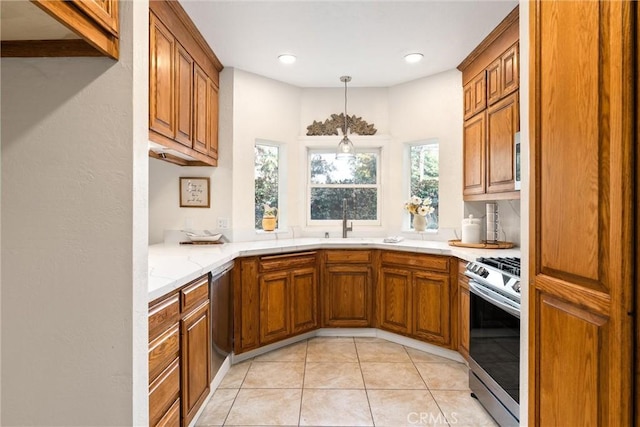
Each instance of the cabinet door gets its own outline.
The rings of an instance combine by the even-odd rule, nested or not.
[[[449,276],[417,271],[413,273],[413,287],[412,291],[413,297],[413,317],[412,321],[413,329],[413,334],[420,338],[436,344],[445,345],[449,344],[450,340],[450,325]]]
[[[192,134],[193,90],[194,86],[193,81],[193,74],[194,60],[180,43],[176,43],[176,49],[175,56],[176,60],[175,71],[175,99],[176,129],[175,140],[192,149]]]
[[[486,78],[485,71],[482,71],[481,73],[463,87],[464,99],[464,119],[467,120],[479,112],[486,108]]]
[[[372,285],[372,275],[371,268],[367,266],[353,265],[344,266],[332,265],[325,268],[325,279],[323,284],[324,326],[345,327],[367,327],[371,325]]]
[[[385,267],[380,268],[379,286],[380,298],[379,316],[381,328],[404,334],[410,333],[411,327],[411,274],[406,270]]]
[[[514,191],[514,136],[518,129],[518,94],[514,93],[488,108],[487,116],[487,172],[486,193],[492,193]]]
[[[174,98],[174,66],[175,38],[169,31],[154,15],[150,13],[150,33],[149,88],[149,128],[154,131],[168,138],[173,138],[175,133]]]
[[[259,279],[260,293],[260,346],[286,338],[290,333],[289,272],[274,272],[262,274]]]
[[[639,177],[633,154],[638,148],[637,132],[638,114],[633,101],[638,89],[634,63],[637,59],[637,4],[633,2],[571,2],[549,0],[531,2],[532,43],[531,128],[531,157],[529,335],[529,405],[528,422],[530,426],[628,426],[639,423],[633,407],[633,364],[634,341],[633,322],[637,312],[632,296],[637,288],[637,266],[634,259],[634,217],[637,213],[637,194],[634,202],[634,179]],[[580,399],[567,399],[578,391]]]
[[[72,0],[73,4],[94,20],[102,28],[115,36],[118,36],[118,0]]]
[[[192,419],[209,393],[210,385],[210,323],[209,300],[207,300],[182,319],[181,343],[182,377],[181,384],[183,425],[187,425]]]
[[[258,276],[258,262],[256,258],[250,258],[238,260],[239,266],[235,271],[237,275],[233,282],[234,316],[234,350],[236,354],[259,347],[260,331],[259,332],[260,318],[260,290]]]
[[[485,194],[485,156],[486,126],[485,128],[486,113],[482,112],[469,120],[465,121],[464,127],[463,144],[463,195]]]
[[[197,151],[203,154],[208,154],[208,119],[207,115],[208,105],[207,95],[209,90],[208,77],[198,65],[194,63],[194,126],[193,130],[194,134],[193,144],[193,148]]]
[[[470,322],[470,293],[469,289],[463,286],[459,286],[459,339],[460,339],[458,351],[468,360],[469,356]]]
[[[501,90],[502,88],[501,98],[513,92],[519,88],[519,45],[517,42],[501,55]]]
[[[489,65],[486,70],[487,76],[487,104],[491,105],[498,101],[502,96],[502,85],[501,87],[502,79],[502,65],[501,58],[497,58],[494,62]]]
[[[208,155],[212,158],[218,160],[218,139],[219,117],[219,103],[218,88],[213,81],[214,80],[209,79],[208,84],[208,104],[209,108],[207,113],[208,117]]]
[[[291,330],[292,334],[296,334],[310,330],[316,329],[318,325],[318,314],[317,309],[318,305],[317,296],[317,274],[315,268],[295,269],[291,274],[291,287],[290,291]]]

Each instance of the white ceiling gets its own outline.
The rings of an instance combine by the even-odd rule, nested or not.
[[[180,0],[183,6],[212,48],[224,66],[237,68],[301,87],[330,87],[343,86],[338,77],[345,75],[353,76],[350,87],[387,87],[455,68],[517,4],[517,0],[489,1],[485,0],[451,1],[442,0],[402,1],[395,0],[377,1],[306,1]],[[402,57],[411,52],[422,52],[425,58],[417,64],[407,64]],[[283,66],[276,57],[284,52],[297,55],[297,63]]]

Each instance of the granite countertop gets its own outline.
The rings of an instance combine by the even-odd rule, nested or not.
[[[152,301],[211,271],[215,270],[238,257],[272,254],[331,248],[366,249],[383,249],[453,256],[468,261],[472,261],[479,257],[520,257],[520,248],[496,250],[492,249],[474,249],[449,246],[447,242],[415,240],[407,239],[398,243],[384,243],[382,238],[349,238],[345,239],[329,238],[297,238],[291,239],[229,243],[218,245],[197,245],[161,244],[149,246],[148,277],[148,300]]]

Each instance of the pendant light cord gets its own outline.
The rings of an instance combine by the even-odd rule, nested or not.
[[[347,85],[348,81],[346,78],[345,80],[345,121],[344,136],[347,136],[348,132],[348,124],[347,105]]]

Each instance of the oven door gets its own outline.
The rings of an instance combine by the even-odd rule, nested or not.
[[[516,425],[519,415],[520,313],[518,305],[502,295],[495,292],[472,280],[470,284],[470,342],[469,346],[470,362],[470,386],[480,401],[501,425]]]

